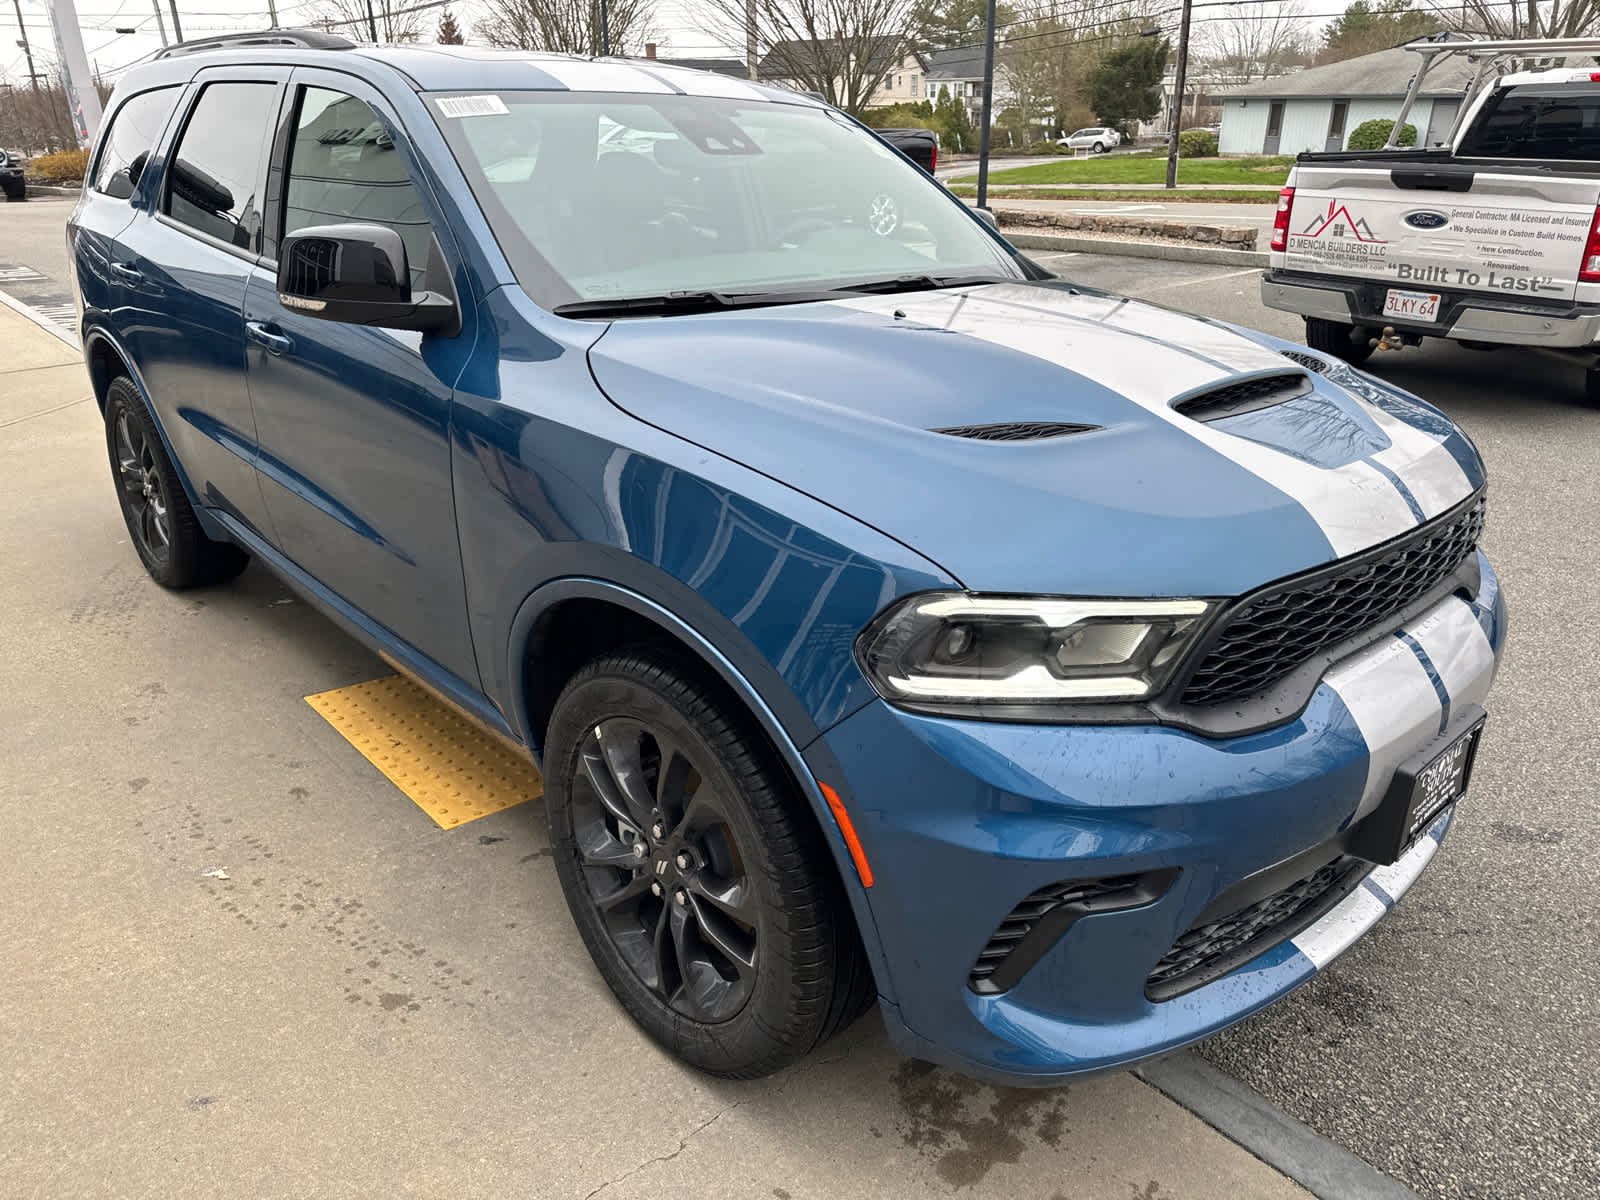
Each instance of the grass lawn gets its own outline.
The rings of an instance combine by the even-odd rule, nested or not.
[[[1023,167],[991,171],[990,183],[1011,184],[1072,184],[1077,183],[1144,184],[1164,182],[1166,169],[1165,154],[1143,153],[1060,160]],[[1180,184],[1220,184],[1282,186],[1293,160],[1290,156],[1277,157],[1221,158],[1180,160],[1177,179]]]
[[[989,200],[992,207],[1004,207],[1008,200],[1077,200],[1100,201],[1140,201],[1158,203],[1193,201],[1199,203],[1276,204],[1276,193],[1265,189],[1257,191],[1227,190],[1185,191],[1147,190],[1127,191],[1108,188],[1084,189],[1032,188],[1026,191],[990,191]],[[957,196],[971,198],[976,196],[976,187],[968,184],[954,184],[948,189]]]

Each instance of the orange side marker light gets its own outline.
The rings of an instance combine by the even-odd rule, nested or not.
[[[862,884],[866,889],[873,886],[874,878],[869,864],[848,812],[837,792],[828,784],[818,779],[818,784],[841,831]]]

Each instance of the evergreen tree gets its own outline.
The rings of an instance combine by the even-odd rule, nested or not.
[[[1090,104],[1100,122],[1118,128],[1136,121],[1148,120],[1159,112],[1161,103],[1160,86],[1169,48],[1165,40],[1141,38],[1122,48],[1106,54],[1092,76]]]
[[[446,7],[440,19],[437,40],[439,44],[454,45],[464,45],[464,40],[453,15]]]

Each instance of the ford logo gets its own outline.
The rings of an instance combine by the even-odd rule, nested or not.
[[[1403,218],[1406,224],[1418,229],[1428,230],[1437,229],[1447,224],[1449,219],[1445,214],[1429,210],[1419,210],[1406,214]]]

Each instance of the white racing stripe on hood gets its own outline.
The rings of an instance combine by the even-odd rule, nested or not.
[[[1361,819],[1377,807],[1387,789],[1397,765],[1438,734],[1442,707],[1429,674],[1408,645],[1398,637],[1386,637],[1373,647],[1331,668],[1322,681],[1339,696],[1356,724],[1368,748],[1368,770],[1362,797],[1352,821]]]
[[[1373,455],[1373,460],[1393,472],[1411,493],[1426,519],[1432,519],[1468,497],[1473,486],[1452,453],[1434,436],[1369,403],[1357,395],[1346,392],[1390,440],[1389,448]]]
[[[1171,399],[1239,373],[1290,367],[1282,356],[1221,327],[1133,301],[1000,283],[963,292],[939,291],[841,300],[840,305],[885,316],[900,309],[908,319],[1025,353],[1076,372],[1119,393],[1291,497],[1316,521],[1339,558],[1411,530],[1418,523],[1408,503],[1389,478],[1364,460],[1333,468],[1320,467],[1268,446],[1217,430],[1173,411]]]

